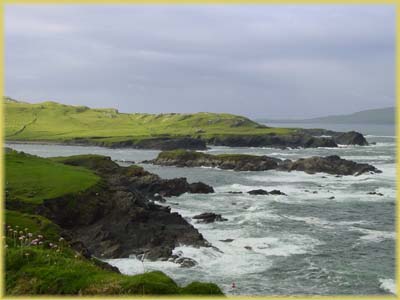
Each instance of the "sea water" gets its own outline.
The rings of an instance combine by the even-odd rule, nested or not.
[[[350,130],[355,129],[365,134],[371,146],[342,146],[335,148],[301,149],[241,148],[213,147],[205,152],[213,154],[226,153],[241,153],[270,156],[285,159],[296,159],[301,157],[335,155],[358,162],[371,164],[384,172],[380,173],[338,177],[321,173],[310,175],[303,172],[280,172],[275,170],[258,172],[239,172],[209,168],[183,168],[141,165],[164,178],[186,177],[189,182],[202,181],[214,187],[216,194],[189,194],[168,198],[166,204],[193,224],[215,248],[196,248],[182,245],[176,248],[175,252],[198,261],[198,265],[191,268],[183,268],[173,262],[147,261],[142,262],[134,258],[113,259],[107,261],[118,267],[123,274],[135,274],[153,270],[162,270],[181,285],[194,281],[207,281],[217,283],[226,294],[259,295],[286,295],[307,294],[330,295],[359,294],[363,295],[395,293],[395,142],[393,126],[355,125],[332,126],[328,129]],[[156,157],[159,151],[51,145],[6,144],[14,149],[41,156],[64,156],[87,153],[108,155],[123,165]],[[221,215],[229,221],[206,224],[197,223],[191,217],[202,212],[213,212]],[[278,189],[288,195],[248,195],[247,191],[260,188],[268,190]],[[377,192],[384,196],[367,194]],[[231,194],[232,190],[244,194]],[[230,242],[224,242],[225,239],[234,239]]]

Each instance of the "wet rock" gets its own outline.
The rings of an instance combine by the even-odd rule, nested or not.
[[[185,187],[178,192],[183,192],[189,185],[186,180],[165,180],[136,166],[122,167],[107,158],[99,156],[81,156],[68,158],[65,163],[76,165],[80,165],[95,171],[103,180],[101,185],[75,196],[72,202],[70,196],[46,200],[38,209],[38,213],[50,219],[61,227],[68,235],[73,248],[88,257],[92,255],[101,258],[122,258],[146,253],[146,259],[154,260],[170,257],[174,248],[179,245],[190,245],[196,247],[209,247],[210,245],[198,231],[181,216],[177,213],[171,213],[170,208],[158,205],[151,201],[150,196],[158,198],[163,193],[169,195],[174,193],[173,188]]]
[[[269,192],[265,190],[261,189],[258,189],[254,190],[248,191],[248,194],[253,195],[269,195]]]
[[[373,195],[384,196],[384,194],[374,191],[375,192],[369,192],[366,194],[370,195]]]
[[[228,239],[230,238],[222,240],[219,241],[229,243],[234,241],[234,239]]]
[[[197,182],[189,184],[189,192],[192,193],[203,194],[214,193],[214,189],[210,186],[202,182]]]
[[[180,257],[173,261],[176,263],[180,265],[180,267],[185,268],[190,268],[195,266],[198,265],[197,261],[196,261],[193,259],[186,257]]]
[[[248,250],[252,250],[254,249],[250,246],[245,246],[244,248]]]
[[[334,198],[336,197],[332,196],[327,199],[331,200],[336,199]]]
[[[308,158],[302,159],[298,159],[297,161],[287,162],[285,164],[281,164],[278,169],[288,171],[303,171],[309,174],[314,174],[320,172],[331,174],[346,175],[360,175],[364,173],[381,173],[381,171],[371,165],[363,163],[357,163],[353,161],[342,159],[336,155],[324,157],[318,157],[316,156]]]
[[[285,195],[285,196],[287,195],[279,190],[273,190],[268,193],[271,195]]]
[[[265,190],[261,189],[258,189],[254,190],[248,191],[248,194],[253,195],[286,195],[286,194],[278,190],[273,190],[269,192]]]
[[[220,214],[210,213],[212,212],[208,212],[204,213],[194,216],[193,219],[199,220],[200,223],[212,223],[218,221],[227,221],[227,219],[222,217]]]
[[[243,192],[239,191],[229,191],[226,193],[233,194],[243,194]]]

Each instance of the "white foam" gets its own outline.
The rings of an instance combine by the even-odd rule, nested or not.
[[[380,288],[393,294],[397,294],[396,284],[394,279],[379,279],[380,284]]]
[[[352,227],[351,230],[360,232],[365,235],[360,237],[360,240],[363,240],[369,242],[381,242],[382,240],[389,239],[395,239],[396,234],[395,232],[383,231],[374,230],[356,227]]]

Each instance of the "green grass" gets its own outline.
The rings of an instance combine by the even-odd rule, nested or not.
[[[11,210],[5,210],[5,222],[14,228],[17,226],[22,230],[29,227],[30,232],[35,235],[41,234],[45,236],[47,240],[52,241],[57,241],[60,237],[60,231],[61,231],[60,227],[52,222],[46,218],[38,215],[34,215]]]
[[[144,114],[138,113],[130,114],[120,113],[114,109],[92,109],[82,106],[72,106],[49,102],[34,104],[19,102],[8,98],[4,100],[6,121],[5,132],[6,140],[25,141],[35,141],[66,142],[77,138],[97,143],[102,143],[106,145],[117,142],[128,141],[139,142],[145,139],[164,137],[181,137],[185,136],[198,137],[206,139],[219,136],[240,135],[259,135],[271,133],[280,134],[288,134],[294,129],[266,127],[241,116],[227,114],[207,113],[203,112],[192,114]]]
[[[51,160],[13,151],[5,154],[5,170],[7,201],[14,200],[35,204],[40,204],[47,199],[53,199],[59,197],[84,191],[94,186],[100,181],[101,178],[84,168],[68,166]]]
[[[123,275],[100,268],[94,259],[87,259],[77,253],[64,241],[60,242],[59,228],[50,221],[40,216],[25,214],[14,211],[6,211],[6,217],[7,231],[10,226],[18,231],[22,231],[24,236],[28,236],[28,232],[32,234],[31,238],[22,244],[17,236],[7,232],[5,254],[5,271],[6,276],[5,287],[7,295],[63,294],[102,295],[125,295],[129,294],[144,295],[171,295],[182,294],[203,295],[207,294],[222,295],[221,291],[215,284],[194,282],[185,287],[180,287],[169,277],[158,271],[145,273],[133,276]],[[43,236],[41,245],[31,245],[30,242],[37,238],[39,234]],[[50,247],[50,242],[57,242],[58,248]]]

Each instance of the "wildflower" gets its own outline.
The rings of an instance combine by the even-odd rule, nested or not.
[[[25,228],[24,231],[28,231],[28,228]]]
[[[22,231],[20,231],[19,234],[21,235],[25,232]]]
[[[28,257],[30,254],[28,253],[24,253],[26,254],[24,255]]]
[[[61,236],[59,240],[60,242],[64,241],[64,238],[62,237]]]
[[[32,237],[34,235],[32,233],[28,233],[28,237]]]
[[[53,246],[53,248],[57,248],[58,247],[55,243]]]
[[[19,239],[20,240],[22,241],[25,237],[26,236],[20,236]]]
[[[9,232],[12,232],[15,231],[11,228],[9,228]]]
[[[42,245],[44,243],[41,241],[40,240],[39,245]]]
[[[49,243],[49,246],[52,247],[53,247],[53,243]]]
[[[78,258],[80,256],[77,254],[73,257]]]
[[[5,248],[8,248],[8,246],[9,245],[5,244]]]
[[[44,237],[42,235],[38,235],[38,238],[41,239]]]
[[[60,249],[57,249],[56,252],[60,252]]]

